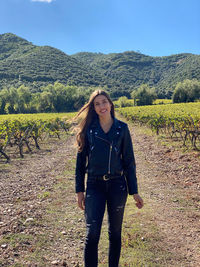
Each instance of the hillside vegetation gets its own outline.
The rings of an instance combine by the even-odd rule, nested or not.
[[[39,91],[41,86],[58,81],[67,85],[86,86],[98,86],[105,87],[115,97],[123,95],[130,96],[130,92],[137,88],[144,83],[156,88],[156,91],[159,97],[171,97],[177,83],[186,79],[195,79],[200,80],[200,55],[188,54],[180,54],[162,57],[153,57],[132,51],[128,51],[123,53],[115,53],[107,54],[82,52],[70,56],[55,48],[47,46],[37,46],[11,33],[8,33],[0,35],[0,89],[9,85],[19,86],[23,84],[31,86],[33,92]]]
[[[59,50],[48,46],[41,46],[41,47],[33,45],[25,40],[18,37],[12,34],[4,34],[0,36],[0,83],[1,87],[9,84],[17,86],[22,84],[30,85],[34,82],[33,86],[37,92],[40,86],[59,81],[63,83],[67,83],[69,85],[91,85],[95,86],[99,84],[99,79],[90,68],[85,66],[83,63]]]
[[[153,57],[130,51],[122,53],[114,53],[106,55],[99,53],[100,54],[86,53],[79,53],[73,56],[83,62],[87,62],[88,65],[101,72],[104,76],[107,84],[109,88],[113,88],[113,91],[117,87],[131,91],[136,88],[145,83],[156,88],[159,96],[166,97],[170,97],[178,81],[182,81],[185,79],[200,79],[200,55],[186,54],[180,54],[163,57]]]

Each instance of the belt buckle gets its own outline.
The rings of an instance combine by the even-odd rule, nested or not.
[[[110,178],[106,175],[103,175],[103,179],[104,181],[108,181],[109,179]]]

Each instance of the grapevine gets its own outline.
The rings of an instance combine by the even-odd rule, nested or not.
[[[164,133],[171,138],[177,140],[177,139],[182,141],[182,145],[186,147],[186,144],[190,143],[192,147],[197,150],[200,150],[200,101],[195,103],[184,103],[178,104],[158,105],[134,107],[129,107],[119,108],[118,111],[129,120],[142,124],[148,125],[157,135]]]
[[[29,153],[33,153],[32,146],[39,150],[40,148],[39,142],[45,138],[50,137],[55,137],[60,138],[61,132],[68,133],[70,126],[69,119],[73,117],[75,113],[70,113],[68,114],[32,114],[8,115],[4,115],[0,116],[0,157],[3,156],[8,163],[11,159],[11,157],[9,154],[10,148],[14,149],[16,153],[20,153],[19,154],[22,159],[24,156],[24,151],[25,147]]]

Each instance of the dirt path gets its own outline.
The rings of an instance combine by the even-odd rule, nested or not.
[[[62,261],[62,266],[68,261],[69,266],[73,266],[73,262],[79,261],[73,246],[79,247],[80,240],[77,229],[76,215],[78,208],[76,207],[73,182],[74,184],[74,179],[72,175],[74,171],[74,164],[73,160],[75,153],[73,146],[74,137],[70,137],[61,141],[51,141],[45,149],[43,144],[43,149],[35,154],[26,156],[23,160],[13,160],[10,165],[2,165],[0,172],[0,233],[1,237],[0,244],[0,266],[50,266]],[[80,224],[81,220],[77,223]]]
[[[74,192],[74,169],[75,161],[74,136],[58,141],[51,141],[45,148],[33,155],[26,155],[24,160],[13,160],[10,165],[0,165],[0,266],[82,266],[82,255],[84,235],[84,223],[82,213],[77,207]],[[172,148],[167,148],[159,144],[155,137],[143,134],[140,128],[130,126],[133,138],[139,181],[141,193],[145,200],[145,207],[143,212],[151,210],[151,219],[157,226],[162,234],[162,243],[169,251],[174,253],[175,257],[159,266],[197,267],[200,261],[198,249],[200,228],[199,197],[200,162],[197,156],[189,154],[182,154]]]
[[[139,183],[146,202],[146,208],[152,210],[151,214],[154,222],[158,227],[163,237],[163,242],[169,251],[176,255],[167,266],[199,266],[200,258],[199,244],[200,236],[200,183],[200,161],[197,153],[182,153],[171,148],[165,147],[158,143],[155,136],[151,136],[143,134],[141,129],[137,127],[131,127],[137,163],[137,172],[140,179]]]

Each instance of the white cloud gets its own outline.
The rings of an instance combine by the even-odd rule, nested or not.
[[[55,0],[30,0],[33,2],[43,2],[50,3],[54,1]]]

